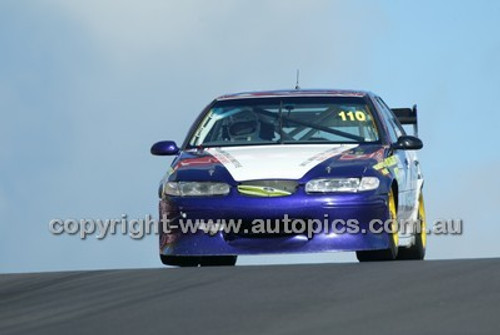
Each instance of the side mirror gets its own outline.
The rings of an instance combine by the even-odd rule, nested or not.
[[[152,155],[162,156],[175,155],[179,152],[179,149],[174,141],[161,141],[156,143],[151,147],[150,151]]]
[[[423,143],[419,138],[412,136],[402,136],[398,138],[397,142],[392,145],[393,149],[410,150],[418,150],[422,148],[423,147]]]

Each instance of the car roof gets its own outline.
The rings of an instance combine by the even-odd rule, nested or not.
[[[311,96],[334,97],[364,97],[370,95],[370,92],[366,91],[358,90],[349,90],[327,89],[295,89],[291,90],[275,90],[259,91],[243,92],[223,95],[215,99],[218,101],[253,98],[288,97],[307,97]]]

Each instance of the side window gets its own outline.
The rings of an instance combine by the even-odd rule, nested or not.
[[[393,123],[395,130],[399,137],[407,134],[397,118],[392,111],[384,101],[379,97],[378,98],[382,105],[387,111],[387,113],[389,113],[392,124]]]
[[[375,101],[383,116],[386,122],[387,126],[388,134],[392,143],[395,143],[399,137],[400,136],[397,131],[396,132],[397,127],[395,127],[394,121],[393,119],[394,117],[392,113],[389,114],[386,107],[382,101],[381,103],[381,99],[377,97],[375,97]]]

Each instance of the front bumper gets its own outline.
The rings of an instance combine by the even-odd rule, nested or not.
[[[172,224],[178,226],[180,218],[193,220],[242,220],[245,224],[256,219],[283,219],[286,214],[288,218],[308,220],[316,219],[328,224],[330,228],[309,236],[302,234],[251,235],[220,231],[210,234],[200,230],[193,232],[182,232],[180,227],[167,233],[160,230],[160,254],[167,255],[198,256],[209,255],[248,255],[282,253],[302,253],[340,251],[351,251],[385,249],[389,247],[388,235],[384,233],[375,234],[369,231],[369,223],[375,219],[384,221],[388,218],[387,203],[387,194],[378,194],[371,192],[353,194],[349,193],[330,195],[309,195],[300,190],[288,197],[248,197],[233,191],[226,197],[181,198],[173,197],[160,200],[160,218],[168,217]],[[355,220],[359,225],[359,232],[354,234],[350,233],[339,233],[331,228],[331,223],[339,219],[344,221]]]

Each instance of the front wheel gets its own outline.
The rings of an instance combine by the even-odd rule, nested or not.
[[[394,225],[396,224],[397,216],[396,203],[394,194],[392,188],[388,195],[388,206],[389,218],[391,221],[391,232],[387,234],[389,234],[389,248],[382,250],[375,250],[357,251],[356,255],[359,262],[385,261],[392,260],[396,259],[398,252],[398,244],[399,240],[398,229]]]
[[[398,259],[407,260],[423,260],[425,256],[426,250],[427,239],[425,210],[424,205],[424,201],[422,192],[420,192],[418,208],[418,216],[416,230],[414,234],[414,240],[413,244],[408,247],[403,247],[399,248]]]
[[[237,256],[231,256],[233,255],[225,256],[180,256],[160,255],[161,260],[164,265],[183,267],[211,266],[234,266],[237,260]]]

